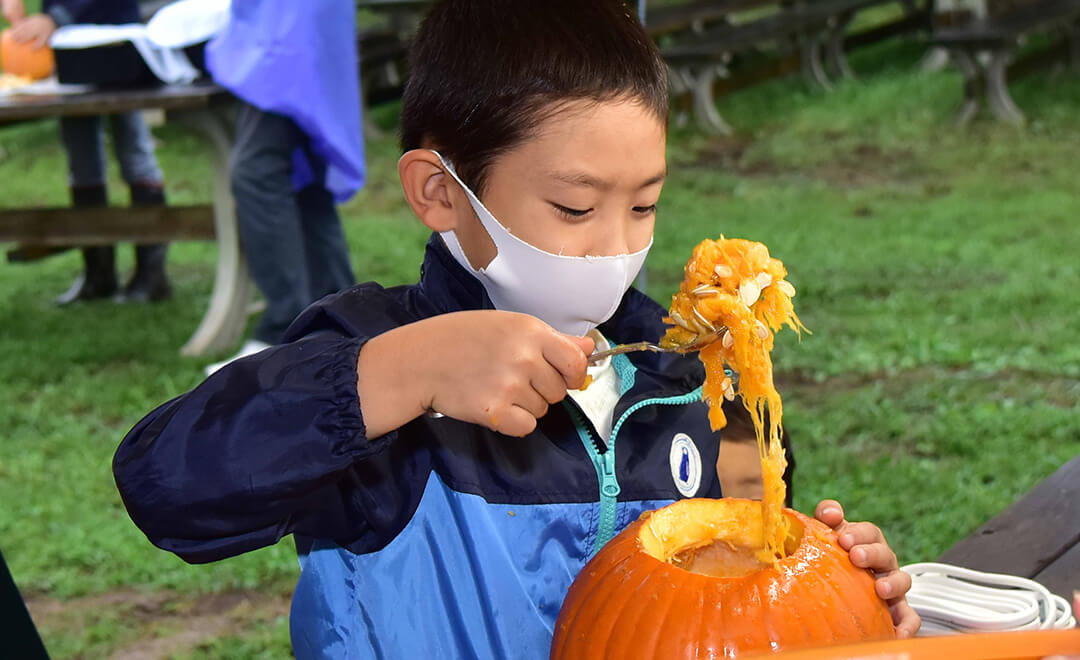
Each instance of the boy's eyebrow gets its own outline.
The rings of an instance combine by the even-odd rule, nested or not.
[[[553,171],[548,173],[549,176],[560,181],[574,185],[595,188],[602,191],[612,189],[612,184],[608,181],[593,176],[583,172],[563,172]],[[666,167],[665,170],[643,181],[639,187],[644,188],[661,182],[665,180],[667,173]]]

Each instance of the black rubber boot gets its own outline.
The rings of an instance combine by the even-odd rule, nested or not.
[[[172,292],[166,273],[165,266],[168,243],[136,245],[135,250],[135,270],[123,293],[118,299],[122,302],[136,302],[159,301],[171,298]],[[162,184],[131,184],[131,206],[164,206],[166,201]]]
[[[115,250],[113,246],[83,247],[84,271],[64,294],[55,299],[57,304],[64,305],[77,301],[109,298],[115,295],[118,289],[115,267]],[[77,207],[107,207],[107,191],[105,186],[82,186],[71,189],[72,206]]]

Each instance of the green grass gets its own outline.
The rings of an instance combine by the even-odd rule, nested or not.
[[[795,79],[772,82],[721,100],[719,109],[740,132],[736,138],[711,138],[689,130],[672,132],[669,153],[672,174],[661,201],[655,248],[648,263],[649,294],[664,302],[681,278],[681,267],[696,241],[721,234],[764,241],[789,267],[798,311],[813,334],[779,340],[774,356],[797,455],[795,505],[809,511],[820,497],[837,497],[853,517],[881,524],[903,562],[930,560],[1080,451],[1080,356],[1075,309],[1080,281],[1076,154],[1080,153],[1079,80],[1043,71],[1013,85],[1016,97],[1033,121],[1021,130],[984,121],[959,131],[951,121],[960,100],[958,75],[918,73],[919,43],[899,41],[863,52],[853,63],[864,78],[827,95],[808,91]],[[186,598],[239,589],[286,593],[298,574],[290,542],[209,566],[190,566],[150,545],[127,517],[111,479],[110,459],[120,438],[148,409],[198,384],[206,359],[182,359],[176,352],[198,321],[213,281],[213,245],[175,244],[169,257],[177,298],[142,308],[90,303],[60,310],[51,303],[81,266],[74,252],[30,265],[0,264],[0,502],[0,542],[24,593],[63,600],[134,586],[149,593],[169,589]],[[396,180],[394,139],[368,141],[370,183],[343,211],[357,277],[389,285],[415,281],[427,233],[406,210]],[[0,135],[0,205],[64,204],[64,160],[52,124],[6,128]],[[201,144],[176,128],[157,129],[170,198],[183,203],[209,200],[208,163]],[[123,621],[105,609],[77,624],[42,628],[54,657],[100,657],[133,641]],[[276,658],[289,655],[286,622],[281,618],[251,622],[180,653],[182,657]],[[379,111],[378,122],[392,128],[395,108]],[[113,200],[123,204],[124,191],[113,172]],[[131,269],[130,248],[120,250],[122,270]]]

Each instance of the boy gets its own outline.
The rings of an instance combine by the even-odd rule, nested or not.
[[[400,176],[409,207],[433,231],[418,285],[387,289],[366,283],[330,297],[308,309],[292,326],[287,343],[229,365],[193,391],[156,409],[127,435],[113,462],[119,488],[132,517],[155,544],[193,562],[212,561],[270,544],[293,532],[303,570],[292,602],[291,631],[296,657],[546,657],[562,598],[590,555],[641,513],[685,497],[721,497],[716,471],[719,437],[710,431],[699,391],[704,374],[696,358],[638,352],[588,369],[585,355],[609,343],[659,339],[664,310],[630,286],[652,241],[655,208],[665,174],[667,89],[664,65],[641,28],[619,2],[448,0],[435,3],[415,39],[411,78],[403,101]],[[879,571],[878,595],[890,599],[900,634],[912,634],[919,621],[903,599],[910,584],[876,526],[845,523],[839,504],[823,501],[818,516],[838,530],[855,563]],[[688,459],[672,461],[676,445]],[[588,371],[594,383],[579,393]]]
[[[117,297],[118,301],[137,302],[158,301],[170,298],[172,293],[165,269],[167,244],[145,244],[135,246],[135,271],[123,290],[119,291],[115,269],[115,249],[112,245],[82,248],[84,271],[64,294],[55,299],[61,305],[77,301]],[[23,0],[0,0],[3,15],[11,23],[14,38],[21,42],[31,42],[42,48],[58,27],[74,23],[119,24],[139,22],[139,12],[135,0],[43,0],[41,13],[26,16]],[[71,200],[74,207],[102,207],[108,204],[103,136],[103,118],[98,115],[60,118],[61,135],[68,161]],[[131,204],[135,206],[160,206],[165,204],[163,177],[156,159],[153,138],[140,113],[133,112],[108,116],[115,152],[124,178],[129,187]]]

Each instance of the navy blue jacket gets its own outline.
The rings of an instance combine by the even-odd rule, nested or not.
[[[50,15],[58,26],[73,24],[124,24],[140,22],[140,13],[136,0],[42,0],[42,11]]]
[[[382,437],[367,438],[356,391],[357,354],[367,340],[388,330],[438,314],[493,307],[480,283],[456,263],[438,237],[431,237],[419,284],[388,289],[368,283],[331,296],[308,308],[291,327],[287,343],[230,364],[190,392],[159,407],[129,431],[115,455],[113,473],[131,517],[153,543],[192,562],[212,561],[275,543],[286,534],[296,534],[303,570],[293,599],[292,638],[297,658],[442,657],[546,657],[557,612],[570,583],[594,551],[642,513],[687,496],[721,497],[715,466],[720,436],[710,430],[700,391],[704,370],[694,357],[637,353],[614,361],[622,386],[611,440],[606,446],[574,403],[553,406],[532,434],[517,439],[453,419],[421,417]],[[633,289],[601,332],[615,342],[660,339],[663,309]]]

